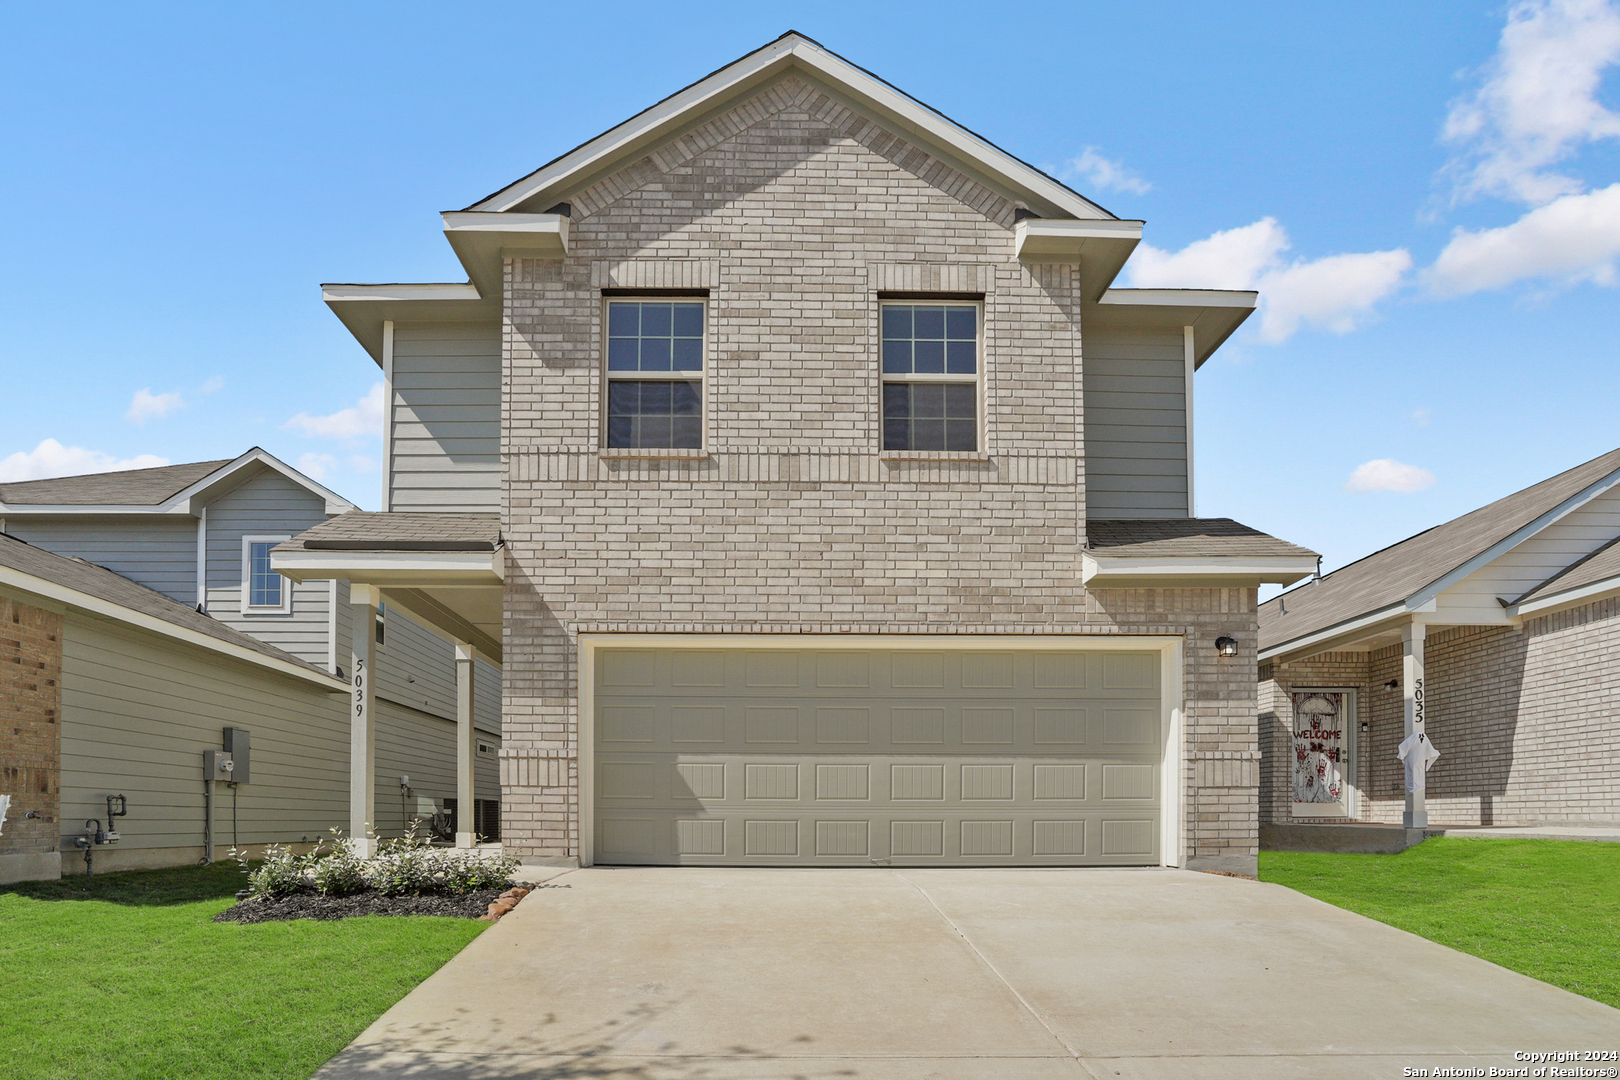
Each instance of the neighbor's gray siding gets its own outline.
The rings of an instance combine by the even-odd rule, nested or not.
[[[471,325],[405,325],[394,328],[391,410],[392,428],[387,509],[398,511],[499,511],[501,486],[500,423],[501,365],[499,327]]]
[[[408,817],[416,815],[416,797],[431,799],[442,809],[444,799],[456,797],[455,723],[385,701],[380,703],[376,761],[377,810],[374,827],[380,836],[401,835]],[[498,799],[500,795],[497,764],[493,760],[486,762],[475,759],[475,799]],[[403,797],[400,777],[408,776],[412,796]],[[499,743],[498,736],[480,735],[483,740]]]
[[[235,810],[241,844],[296,841],[347,823],[348,733],[344,699],[307,683],[125,626],[70,614],[65,624],[62,687],[61,814],[65,871],[78,872],[72,838],[87,818],[105,818],[107,794],[125,794],[129,815],[119,820],[120,850],[177,848],[181,851],[121,859],[149,865],[193,861],[202,848],[204,815],[203,750],[221,748],[224,726],[247,727],[252,739],[251,783],[238,785]],[[215,835],[218,858],[232,843],[232,794],[221,784]]]
[[[1086,331],[1083,348],[1086,490],[1086,514],[1092,518],[1188,517],[1184,344],[1180,335],[1146,330],[1131,330]]]
[[[6,519],[5,532],[56,554],[78,557],[103,566],[189,606],[197,603],[197,521],[189,515],[142,518],[89,515],[37,519],[13,516]]]
[[[295,535],[327,519],[324,499],[272,469],[265,468],[239,487],[207,504],[208,558],[208,612],[212,617],[323,668],[328,661],[328,586],[325,581],[285,584],[293,590],[291,614],[242,614],[242,538],[246,535]]]

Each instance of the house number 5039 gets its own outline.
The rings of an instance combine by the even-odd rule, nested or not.
[[[356,660],[355,673],[353,681],[355,713],[357,717],[364,715],[365,703],[365,660]]]

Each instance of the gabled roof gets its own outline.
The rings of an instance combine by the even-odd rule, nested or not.
[[[1259,606],[1260,645],[1262,653],[1398,605],[1415,608],[1445,588],[1515,546],[1591,498],[1620,483],[1620,453],[1620,448],[1373,554]]]
[[[99,565],[78,558],[56,554],[0,532],[0,584],[214,651],[336,690],[347,690],[347,684],[321,669]]]
[[[1607,587],[1620,581],[1620,537],[1617,537],[1595,551],[1579,560],[1515,600],[1509,610],[1512,614],[1528,613],[1555,604],[1564,599],[1585,595],[1598,587]]]
[[[751,92],[782,73],[796,69],[841,93],[910,140],[946,157],[1043,217],[1113,219],[1115,215],[1051,177],[797,31],[788,31],[771,43],[736,60],[466,208],[471,211],[502,212],[517,210],[550,211],[554,203],[638,157],[672,134]]]
[[[192,499],[206,499],[247,479],[242,471],[258,466],[271,468],[323,499],[328,514],[339,514],[354,508],[351,502],[256,446],[235,459],[200,462],[142,470],[118,471],[0,485],[0,514],[190,514]]]
[[[89,474],[66,477],[0,484],[0,505],[19,506],[38,504],[75,505],[158,505],[174,494],[229,464],[230,458],[154,468]]]

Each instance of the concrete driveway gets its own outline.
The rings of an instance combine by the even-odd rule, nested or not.
[[[1404,1069],[1512,1067],[1514,1051],[1620,1050],[1620,1012],[1276,886],[1239,879],[1168,870],[732,870],[692,869],[581,869],[557,875],[379,1020],[317,1074],[318,1080],[364,1077],[507,1078],[1033,1078],[1401,1077]]]

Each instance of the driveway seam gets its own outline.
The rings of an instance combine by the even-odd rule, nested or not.
[[[1057,1032],[1033,1006],[1009,981],[980,949],[959,925],[946,914],[922,886],[901,874],[891,870],[895,877],[909,885],[918,892],[948,926],[954,931],[981,962],[1019,1003],[1049,1034],[1069,1055],[1082,1072],[1098,1080],[1096,1074],[1085,1064],[1081,1052],[1061,1036]]]

